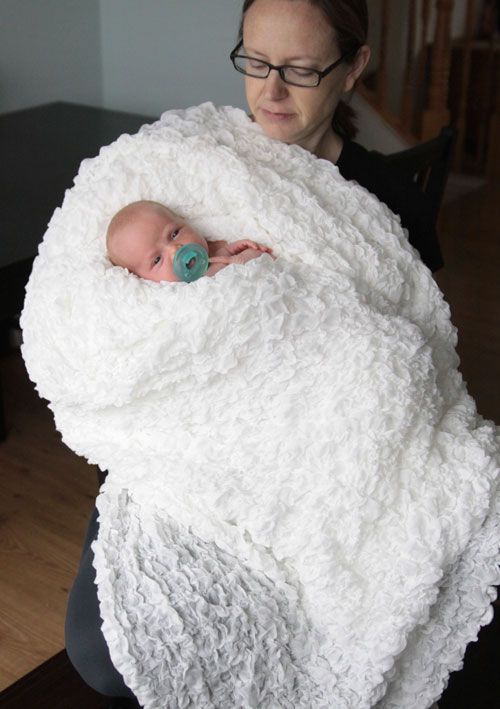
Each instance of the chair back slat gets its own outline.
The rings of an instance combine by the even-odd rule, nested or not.
[[[434,220],[437,219],[450,168],[456,141],[457,130],[450,126],[444,126],[438,136],[426,142],[403,151],[383,156],[384,160],[397,166],[412,176],[420,190],[426,194],[429,200]]]

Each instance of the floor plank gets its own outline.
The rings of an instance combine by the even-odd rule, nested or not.
[[[0,446],[0,596],[0,691],[64,648],[64,619],[68,593],[76,571],[86,527],[97,489],[96,470],[69,450],[61,441],[45,402],[40,399],[29,381],[21,357],[14,353],[0,360],[8,437]]]

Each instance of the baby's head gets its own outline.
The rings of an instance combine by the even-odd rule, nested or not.
[[[124,267],[140,277],[158,282],[163,281],[179,281],[173,270],[173,261],[176,251],[183,245],[193,243],[200,244],[208,253],[208,245],[203,236],[189,226],[183,217],[176,214],[160,203],[142,200],[130,204],[121,209],[112,219],[108,227],[106,238],[108,256],[113,264]]]

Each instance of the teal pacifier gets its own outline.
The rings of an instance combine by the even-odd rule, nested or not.
[[[174,257],[173,264],[174,273],[180,281],[191,282],[196,280],[203,276],[207,270],[209,263],[208,253],[201,245],[194,243],[184,245],[178,249]]]

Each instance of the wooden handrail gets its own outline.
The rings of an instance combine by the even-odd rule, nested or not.
[[[385,108],[387,101],[387,48],[388,32],[390,13],[390,0],[383,0],[382,21],[381,26],[380,45],[379,64],[376,77],[376,100],[380,108]]]
[[[463,88],[469,85],[471,59],[471,51],[473,36],[474,19],[476,16],[476,0],[468,0],[466,16],[466,25],[464,37],[464,56],[461,80]],[[463,161],[463,156],[465,136],[466,118],[467,92],[463,89],[460,95],[458,111],[458,115],[456,123],[457,131],[457,141],[455,151],[455,166],[457,170],[461,169]]]
[[[426,140],[437,134],[442,126],[449,123],[449,111],[447,106],[448,100],[449,74],[451,58],[451,17],[454,4],[453,0],[436,0],[436,9],[437,13],[435,33],[431,53],[430,79],[428,108],[424,109],[421,136],[422,140]]]
[[[422,32],[419,59],[419,65],[418,86],[423,89],[426,85],[427,63],[428,58],[427,45],[431,12],[431,0],[422,0],[421,12]],[[422,117],[421,112],[418,118],[418,130],[420,135]],[[422,111],[421,106],[419,111]]]
[[[454,0],[434,0],[436,12],[436,24],[434,42],[432,46],[430,74],[426,64],[428,58],[427,41],[431,11],[432,0],[409,0],[408,26],[403,79],[403,87],[400,111],[398,115],[391,114],[390,124],[397,126],[401,134],[406,136],[411,135],[414,142],[437,134],[442,126],[449,121],[449,113],[447,108],[448,92],[448,83],[451,49],[451,16]],[[391,12],[391,0],[381,0],[381,22],[378,52],[379,60],[375,75],[374,89],[371,93],[367,85],[361,82],[361,92],[386,118],[391,112],[388,107],[388,47]],[[416,115],[421,106],[426,79],[430,75],[430,81],[427,100],[428,104],[420,117]],[[421,94],[417,96],[417,88]]]
[[[410,145],[429,140],[439,134],[442,127],[451,123],[458,129],[454,163],[455,170],[487,175],[496,179],[500,176],[500,41],[494,20],[478,22],[479,0],[467,0],[462,36],[452,39],[452,16],[454,9],[463,9],[453,0],[378,0],[378,15],[381,25],[375,44],[374,56],[379,56],[378,67],[359,86],[360,93],[389,125]],[[394,33],[388,23],[396,18],[400,24],[407,22],[407,32],[400,26],[396,27],[406,42],[398,58],[389,42]],[[394,108],[400,92],[401,99],[399,108]],[[497,0],[491,0],[493,8]],[[433,25],[431,42],[431,20]]]
[[[402,124],[406,130],[411,131],[413,121],[415,74],[415,59],[417,47],[417,4],[416,0],[410,0],[410,9],[407,40],[407,46],[404,79],[402,104],[401,109],[401,118]]]

